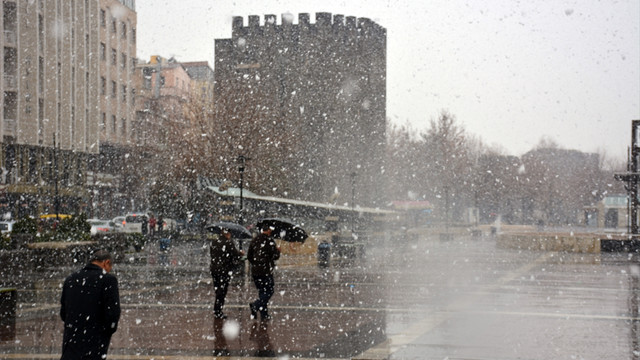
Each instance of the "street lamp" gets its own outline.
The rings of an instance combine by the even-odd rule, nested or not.
[[[245,165],[246,161],[250,160],[250,158],[248,158],[243,155],[239,155],[236,160],[238,164],[238,170],[240,174],[240,187],[239,185],[240,191],[240,214],[239,219],[242,220],[243,202],[243,176],[245,169]]]
[[[59,193],[58,184],[59,180],[58,165],[58,150],[56,142],[56,135],[54,132],[53,137],[53,144],[54,166],[54,205],[56,217],[56,221],[59,221],[59,206],[60,208],[59,199]]]
[[[354,211],[355,197],[355,182],[356,172],[353,172],[350,174],[351,178],[352,192],[351,211],[352,209],[351,216],[351,229],[352,235],[354,232],[354,221],[355,215]]]

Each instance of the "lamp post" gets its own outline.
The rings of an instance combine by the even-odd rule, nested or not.
[[[240,209],[239,222],[242,222],[243,200],[243,176],[245,169],[245,165],[246,161],[250,160],[250,158],[248,158],[243,155],[239,155],[236,160],[238,164],[238,170],[240,174],[240,182],[239,186],[240,190]]]
[[[55,134],[53,134],[53,138],[54,172],[54,205],[56,217],[56,221],[59,221],[59,195],[58,182],[59,182],[58,175],[59,177],[58,168],[58,154]]]
[[[352,235],[354,232],[354,221],[355,215],[354,211],[355,197],[355,182],[356,172],[353,172],[350,174],[351,178],[352,191],[351,212],[351,229]]]

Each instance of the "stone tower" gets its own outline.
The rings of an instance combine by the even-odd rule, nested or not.
[[[380,203],[382,170],[385,143],[386,99],[386,29],[366,18],[317,13],[315,23],[311,23],[309,14],[301,13],[296,25],[292,16],[284,14],[279,25],[275,15],[264,15],[264,25],[258,16],[249,16],[246,27],[242,17],[233,17],[232,39],[217,39],[215,43],[215,102],[217,119],[223,123],[223,127],[239,146],[237,152],[270,166],[275,171],[268,176],[256,173],[249,184],[253,189],[267,191],[277,188],[273,195],[325,202],[333,200],[341,204],[351,203],[353,197],[358,205],[374,206]]]

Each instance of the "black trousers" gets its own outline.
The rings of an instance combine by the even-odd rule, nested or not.
[[[253,276],[253,280],[256,287],[258,291],[258,298],[253,304],[256,309],[260,311],[261,315],[268,315],[268,311],[267,306],[270,299],[274,293],[274,280],[273,275],[264,275],[262,276]]]
[[[230,279],[230,275],[226,274],[212,274],[214,290],[215,294],[214,311],[215,315],[221,315],[223,314],[222,310],[224,305]]]

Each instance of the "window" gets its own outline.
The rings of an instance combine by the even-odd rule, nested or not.
[[[151,89],[152,81],[152,77],[153,69],[148,67],[144,67],[143,70],[143,87],[146,89]]]
[[[117,65],[117,53],[116,49],[112,48],[111,61],[111,65]]]
[[[100,12],[100,23],[101,27],[106,27],[106,11],[103,9],[101,9]]]
[[[111,132],[114,133],[115,133],[117,125],[116,121],[116,117],[117,116],[113,115],[111,117],[112,122],[111,127]]]
[[[127,55],[123,53],[121,55],[121,66],[123,70],[125,70],[127,65]]]
[[[121,135],[124,140],[126,137],[126,120],[127,119],[123,118],[121,120]]]
[[[136,41],[136,30],[134,27],[131,31],[132,35],[131,37],[131,41],[134,45]]]
[[[126,39],[127,35],[127,27],[126,23],[123,22],[121,28],[121,37],[122,39]]]
[[[131,91],[131,98],[130,96],[131,101],[129,102],[131,102],[131,106],[134,106],[135,104],[135,98],[136,92],[135,88],[132,88]]]
[[[100,94],[102,95],[106,95],[106,79],[105,77],[101,77],[101,87]]]
[[[113,18],[111,20],[112,25],[111,26],[111,31],[112,33],[116,33],[117,31],[117,25],[116,20],[117,19]]]
[[[104,111],[102,114],[102,119],[100,125],[100,130],[101,132],[105,131],[106,127],[106,114]]]
[[[100,45],[100,58],[102,61],[106,61],[106,47],[105,43],[101,42]]]
[[[126,104],[127,96],[127,87],[126,85],[122,85],[122,89],[121,94],[122,92],[122,100],[123,104]]]
[[[112,97],[115,98],[117,94],[117,86],[115,81],[111,81],[112,85]]]

